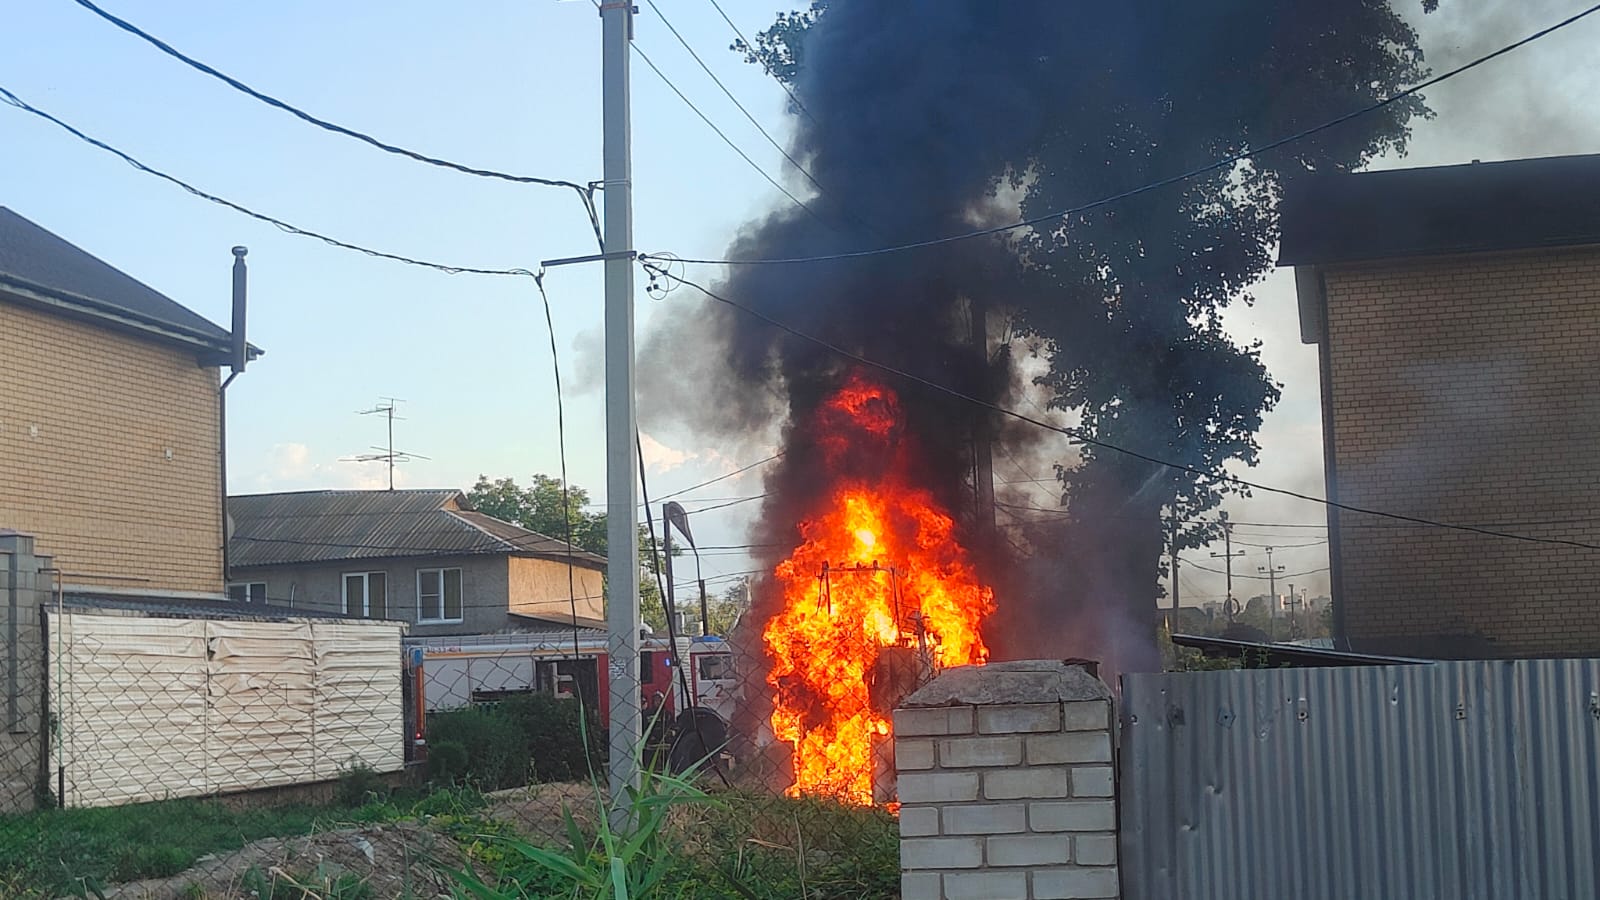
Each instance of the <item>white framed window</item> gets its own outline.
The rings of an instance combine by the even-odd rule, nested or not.
[[[461,568],[444,568],[440,569],[419,569],[417,573],[418,593],[418,608],[416,621],[420,624],[427,623],[459,623],[463,621]]]
[[[342,576],[342,590],[343,610],[345,614],[373,618],[387,618],[387,595],[386,572],[378,572],[347,573]]]
[[[227,585],[227,595],[229,599],[236,602],[263,603],[267,602],[267,585],[263,582],[249,582],[245,583],[231,583]]]

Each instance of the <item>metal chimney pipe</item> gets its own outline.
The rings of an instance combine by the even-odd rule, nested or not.
[[[239,373],[245,369],[248,359],[248,347],[246,336],[247,267],[245,261],[248,250],[243,246],[234,246],[231,251],[235,258],[233,266],[232,313],[231,336],[232,340],[230,367],[233,373]]]

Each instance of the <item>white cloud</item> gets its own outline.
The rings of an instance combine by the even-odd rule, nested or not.
[[[646,433],[640,432],[640,443],[647,469],[661,473],[672,471],[690,461],[700,458],[700,454],[687,452],[669,447]]]

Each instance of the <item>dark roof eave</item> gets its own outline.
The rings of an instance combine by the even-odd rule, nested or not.
[[[214,354],[200,357],[203,363],[221,365],[226,363],[231,353],[231,341],[174,324],[143,316],[129,310],[82,296],[36,284],[0,272],[0,290],[24,303],[73,318],[83,319],[121,331],[133,333],[165,343],[176,344]],[[249,359],[254,360],[264,354],[263,350],[247,343]]]
[[[1410,247],[1398,246],[1376,251],[1337,253],[1318,253],[1307,250],[1299,252],[1280,253],[1276,265],[1282,267],[1316,266],[1327,267],[1358,265],[1363,263],[1491,253],[1511,253],[1526,251],[1600,246],[1600,234],[1575,236],[1538,242],[1525,242],[1514,245],[1493,243],[1444,247]]]

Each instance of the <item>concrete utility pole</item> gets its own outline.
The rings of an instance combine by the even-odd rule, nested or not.
[[[1209,554],[1211,558],[1225,558],[1226,580],[1226,598],[1224,606],[1225,614],[1231,623],[1239,612],[1239,605],[1233,594],[1232,583],[1232,558],[1245,555],[1245,551],[1241,550],[1236,555],[1231,548],[1231,539],[1232,523],[1228,521],[1227,512],[1221,512],[1219,516],[1224,534],[1225,544],[1225,553],[1221,554],[1213,552]]]
[[[633,241],[631,211],[630,61],[633,0],[605,0],[600,7],[603,29],[604,311],[604,324],[608,545],[608,603],[607,614],[609,695],[609,784],[614,826],[627,827],[626,812],[620,809],[631,787],[637,787],[636,749],[640,739],[640,698],[637,690],[639,649],[639,566],[637,532],[637,480],[634,456],[636,421],[634,357]]]
[[[1276,608],[1279,603],[1279,597],[1276,591],[1276,578],[1279,573],[1285,571],[1283,566],[1274,566],[1272,560],[1273,553],[1275,548],[1268,546],[1264,548],[1268,559],[1268,564],[1264,567],[1258,567],[1258,571],[1267,573],[1269,580],[1269,592],[1271,599],[1271,604],[1269,608],[1269,632],[1272,630],[1271,626],[1276,617]],[[1275,639],[1275,635],[1269,633],[1269,637]]]

